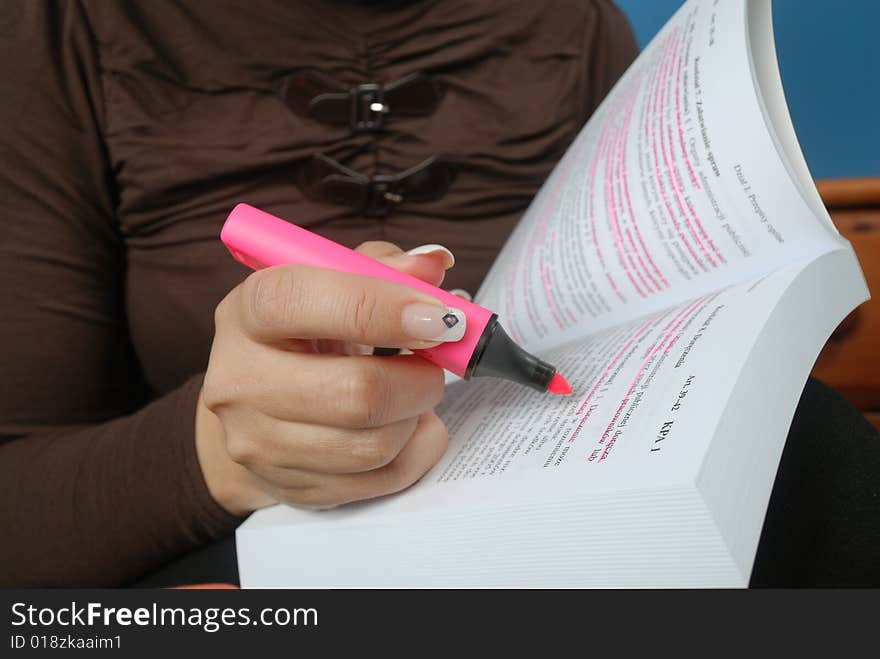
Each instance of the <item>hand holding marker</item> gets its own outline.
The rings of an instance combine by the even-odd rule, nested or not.
[[[446,313],[441,317],[445,341],[433,347],[412,350],[415,354],[463,378],[490,376],[508,379],[541,391],[562,395],[571,393],[571,388],[554,367],[523,350],[504,331],[497,319],[497,315],[486,309],[283,220],[246,204],[238,204],[229,215],[221,232],[221,239],[235,259],[254,269],[283,264],[300,264],[393,281],[426,292],[448,306]],[[447,340],[461,335],[458,340]]]

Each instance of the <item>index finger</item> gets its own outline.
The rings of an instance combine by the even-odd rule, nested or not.
[[[250,337],[259,342],[276,342],[291,339],[333,339],[371,345],[396,346],[418,348],[436,346],[438,342],[459,339],[464,335],[466,319],[462,311],[448,307],[438,299],[423,292],[392,281],[301,265],[279,265],[252,273],[238,289],[241,326]],[[451,313],[457,318],[451,329],[443,319]]]

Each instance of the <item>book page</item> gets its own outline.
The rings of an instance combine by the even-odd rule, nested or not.
[[[475,300],[497,312],[509,334],[530,350],[559,344],[572,338],[770,271],[789,263],[839,247],[842,242],[831,225],[818,219],[795,184],[777,147],[753,77],[746,20],[747,0],[691,0],[678,11],[621,79],[570,148],[536,198],[490,272]],[[781,89],[777,89],[772,101],[776,116],[785,109]],[[762,61],[774,55],[766,34],[753,46],[771,50]],[[765,87],[774,83],[773,77],[763,76]]]
[[[847,246],[749,281],[713,291],[538,354],[560,367],[572,384],[573,394],[567,397],[539,396],[516,384],[489,378],[450,386],[437,412],[447,424],[451,440],[449,452],[424,479],[439,486],[485,482],[509,493],[502,481],[514,482],[513,489],[532,491],[559,486],[561,490],[635,488],[693,480],[706,456],[717,425],[754,346],[773,319],[774,341],[803,345],[798,349],[802,364],[773,375],[773,391],[751,388],[751,405],[760,410],[762,400],[785,395],[796,400],[808,370],[825,339],[843,316],[868,296],[853,250]],[[755,438],[750,436],[728,446],[729,451],[745,450]],[[794,406],[776,411],[777,417],[790,419]],[[808,322],[810,329],[795,329]],[[759,366],[772,369],[772,361]]]
[[[787,167],[792,181],[797,185],[804,200],[816,217],[836,232],[834,225],[815,186],[798,142],[785,100],[777,61],[772,22],[771,0],[752,0],[747,6],[749,49],[753,74],[759,102],[771,137],[783,162]]]
[[[785,270],[761,278],[708,293],[539,353],[566,374],[574,393],[570,397],[540,396],[516,384],[488,378],[449,386],[438,413],[447,425],[452,442],[446,456],[427,478],[438,485],[525,478],[536,488],[535,477],[563,481],[567,490],[573,481],[588,479],[593,486],[648,484],[654,479],[684,481],[702,458],[729,393],[755,339],[796,272]]]

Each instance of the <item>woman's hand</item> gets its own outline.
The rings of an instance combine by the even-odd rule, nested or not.
[[[215,335],[196,415],[196,446],[205,481],[214,499],[232,514],[243,514],[278,501],[300,506],[325,507],[396,492],[414,483],[441,457],[447,446],[446,428],[432,410],[443,397],[443,370],[415,356],[378,357],[361,354],[360,346],[429,347],[441,341],[459,339],[464,328],[452,335],[441,320],[448,308],[431,295],[391,282],[303,266],[276,266],[252,274],[217,306]],[[358,250],[437,286],[452,263],[452,254],[437,246],[418,247],[410,256],[389,243],[365,243]]]

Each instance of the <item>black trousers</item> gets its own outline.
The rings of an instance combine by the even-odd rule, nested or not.
[[[880,587],[880,436],[858,411],[833,390],[816,380],[810,378],[803,392],[788,436],[771,496],[751,578],[750,587]],[[212,582],[239,583],[233,535],[183,557],[135,584],[138,588]]]

